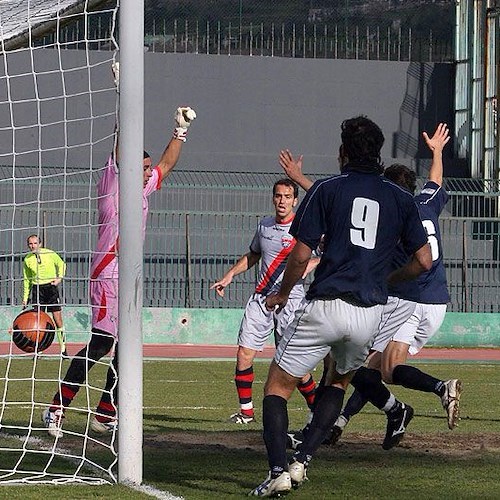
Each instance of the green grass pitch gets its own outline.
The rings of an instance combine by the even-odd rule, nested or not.
[[[500,366],[495,364],[418,363],[418,367],[440,378],[460,377],[464,383],[461,408],[462,419],[458,428],[452,431],[447,430],[445,415],[438,397],[398,387],[393,388],[396,396],[414,406],[416,414],[401,445],[390,451],[383,451],[380,445],[385,431],[385,417],[369,405],[350,423],[338,445],[320,448],[308,471],[309,480],[301,488],[290,493],[289,498],[304,499],[346,498],[350,499],[471,498],[499,498],[500,442]],[[267,464],[260,417],[263,385],[267,374],[268,360],[255,363],[254,403],[257,409],[258,422],[244,426],[228,423],[228,416],[239,408],[233,381],[234,361],[199,361],[149,360],[144,364],[144,483],[162,491],[189,499],[242,498],[267,476]],[[14,486],[0,485],[0,498],[21,499],[72,498],[135,499],[152,497],[124,486],[44,485]],[[85,407],[87,396],[94,405],[105,375],[104,366],[96,366],[89,376],[93,390],[88,393],[81,391],[74,402],[75,407]],[[289,403],[290,428],[301,428],[307,414],[304,400],[297,392]],[[12,438],[12,431],[3,426],[10,421],[18,423],[24,418],[23,408],[4,412],[0,434],[3,447]],[[81,431],[86,422],[85,415],[68,413],[64,429]],[[55,388],[55,383],[47,383],[36,392],[36,401],[49,400]],[[8,391],[29,391],[31,386],[27,383],[12,384]],[[48,360],[38,366],[40,370],[54,371],[57,363]],[[96,459],[111,460],[105,450],[97,450]],[[6,452],[0,452],[0,461],[4,467],[10,458]],[[56,465],[62,470],[69,465],[63,458]],[[9,393],[9,399],[21,400],[22,394]],[[64,444],[69,450],[74,443],[69,437]],[[49,439],[40,431],[42,442]],[[0,360],[3,374],[6,361]],[[0,387],[3,393],[6,384],[2,381]],[[314,377],[321,378],[319,370]]]

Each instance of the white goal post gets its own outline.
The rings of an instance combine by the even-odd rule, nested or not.
[[[144,0],[117,0],[115,4],[101,0],[5,0],[0,3],[0,374],[0,483],[61,483],[68,482],[141,484],[142,478],[142,172],[143,130],[143,26]],[[120,108],[120,276],[119,289],[120,357],[124,361],[119,384],[119,432],[103,436],[92,433],[91,425],[110,363],[108,356],[99,359],[67,410],[62,429],[64,436],[50,437],[39,415],[51,407],[54,392],[60,391],[70,361],[62,357],[56,342],[46,351],[37,355],[21,352],[12,342],[11,327],[13,319],[21,311],[23,259],[27,252],[26,237],[32,234],[46,235],[46,246],[66,260],[67,269],[60,292],[65,331],[72,356],[90,339],[90,308],[89,293],[90,263],[98,231],[96,185],[115,140],[118,104]],[[114,31],[119,12],[119,32],[124,33],[120,50],[120,95],[115,87],[110,67],[119,54]],[[110,21],[110,29],[97,32],[95,20],[100,14]],[[70,37],[66,35],[76,23],[80,24]]]

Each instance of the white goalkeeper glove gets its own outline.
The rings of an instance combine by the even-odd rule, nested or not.
[[[119,90],[119,64],[121,64],[117,61],[113,61],[111,66],[114,80],[115,86],[117,90],[118,92]]]
[[[177,126],[174,130],[173,137],[180,140],[184,142],[186,141],[188,129],[194,119],[196,119],[196,112],[192,108],[188,107],[179,107],[176,111],[174,117]]]

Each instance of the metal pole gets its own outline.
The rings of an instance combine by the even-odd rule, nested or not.
[[[462,295],[463,301],[462,312],[469,312],[469,304],[468,281],[468,275],[467,271],[468,267],[467,234],[467,222],[465,219],[463,222],[462,234],[463,232],[462,249]]]
[[[185,220],[186,230],[185,239],[186,237],[186,283],[185,292],[186,290],[185,307],[187,308],[191,308],[191,281],[192,277],[191,262],[191,252],[190,235],[189,218],[189,214],[186,214]]]
[[[119,155],[120,187],[119,211],[120,215],[119,266],[119,357],[122,361],[119,367],[119,436],[118,477],[120,483],[129,483],[138,484],[142,483],[143,407],[142,381],[143,377],[142,354],[143,251],[142,220],[144,98],[143,80],[144,68],[143,54],[144,36],[144,0],[121,0],[120,5],[120,151]]]

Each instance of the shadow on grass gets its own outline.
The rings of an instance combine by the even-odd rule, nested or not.
[[[500,451],[481,448],[478,443],[483,435],[467,437],[470,448],[465,447],[463,439],[456,442],[426,435],[414,436],[404,441],[400,447],[388,452],[381,449],[378,436],[368,435],[352,436],[355,441],[340,442],[336,447],[321,447],[310,467],[309,474],[311,481],[292,494],[295,499],[327,499],[333,495],[351,499],[360,498],[414,498],[415,492],[424,498],[461,498],[482,496],[492,498],[498,487],[496,472],[500,466]],[[218,498],[242,497],[263,480],[267,474],[267,460],[260,433],[245,433],[237,443],[237,436],[229,436],[223,432],[202,432],[189,434],[189,439],[183,432],[174,432],[165,440],[152,435],[145,439],[145,481],[163,490],[167,490],[191,500]],[[447,446],[439,447],[443,441]]]

